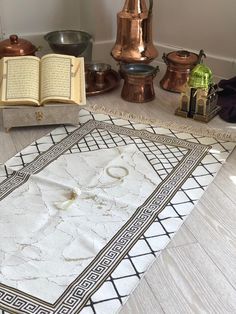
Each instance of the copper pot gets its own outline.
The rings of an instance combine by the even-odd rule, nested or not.
[[[155,93],[153,85],[153,80],[156,75],[158,71],[158,67],[154,67],[146,64],[135,63],[133,64],[123,64],[121,67],[122,77],[124,78],[124,82],[123,87],[121,93],[121,97],[125,100],[130,102],[139,103],[147,102],[153,100],[155,97]]]
[[[34,56],[36,51],[38,50],[31,42],[24,39],[20,38],[16,35],[10,35],[9,39],[6,39],[0,42],[0,58],[4,57],[21,56],[31,55]]]
[[[168,53],[166,56],[165,52],[162,57],[167,66],[166,72],[164,76],[160,82],[160,86],[164,89],[173,92],[183,92],[185,89],[185,85],[188,80],[191,71],[200,61],[203,55],[204,57],[205,55],[202,49],[199,53],[200,54],[196,54],[185,50],[181,50]]]

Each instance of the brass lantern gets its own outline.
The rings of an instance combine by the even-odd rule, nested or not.
[[[191,72],[189,78],[188,82],[186,83],[184,92],[181,93],[180,98],[179,106],[176,111],[175,114],[180,116],[187,117],[206,122],[210,121],[219,111],[219,106],[217,106],[218,95],[217,94],[217,85],[213,83],[213,77],[211,69],[202,63],[195,66]]]

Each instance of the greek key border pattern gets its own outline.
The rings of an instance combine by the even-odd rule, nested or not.
[[[194,169],[207,153],[210,146],[189,142],[164,135],[153,134],[147,131],[130,129],[93,120],[90,120],[81,127],[74,131],[60,142],[52,147],[47,151],[37,157],[30,163],[18,172],[13,173],[11,177],[2,182],[0,189],[0,200],[29,179],[31,174],[36,174],[82,139],[86,135],[97,128],[120,134],[152,141],[156,141],[163,144],[181,147],[188,149],[188,152],[176,167],[136,211],[133,215],[90,264],[70,285],[58,300],[54,304],[50,304],[14,289],[0,284],[0,306],[12,313],[43,314],[74,314],[81,310],[91,295],[96,291],[149,226]]]

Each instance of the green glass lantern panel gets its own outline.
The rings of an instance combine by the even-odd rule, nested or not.
[[[213,83],[213,75],[211,70],[210,69],[210,68],[203,64],[197,64],[192,70],[189,78],[188,85],[192,88],[201,88],[208,89],[210,85],[214,84]]]

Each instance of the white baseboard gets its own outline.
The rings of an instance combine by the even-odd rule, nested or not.
[[[226,78],[230,78],[236,75],[236,59],[225,58],[209,54],[205,51],[207,57],[204,61],[205,64],[210,67],[216,79]],[[102,60],[107,62],[111,64],[117,64],[111,56],[110,52],[114,44],[114,41],[102,41],[100,42],[94,42],[94,48],[93,56],[98,60]],[[167,45],[161,44],[155,44],[156,47],[159,53],[158,57],[152,63],[159,66],[161,72],[165,72],[166,68],[166,64],[162,60],[163,53],[168,53],[172,51],[181,50],[188,50],[188,49],[177,47],[172,47]],[[198,54],[200,51],[190,51]]]
[[[236,75],[236,59],[232,59],[215,55],[209,54],[205,51],[207,57],[203,62],[210,67],[214,75],[217,80],[224,78],[228,79]],[[114,43],[113,39],[107,41],[95,41],[93,44],[93,61],[106,62],[110,64],[114,67],[118,66],[117,65],[116,61],[112,58],[110,53]],[[158,57],[154,60],[153,64],[160,67],[161,72],[165,72],[166,66],[162,59],[163,53],[168,53],[172,51],[181,50],[190,50],[185,48],[166,45],[167,44],[156,43],[156,47],[159,53]],[[29,40],[35,45],[41,47],[41,53],[39,54],[44,54],[50,52],[50,49],[47,43],[43,38],[44,34],[34,34],[30,35],[25,35],[24,38]],[[200,51],[190,51],[198,54]]]
[[[236,59],[232,59],[211,54],[206,51],[204,51],[206,55],[206,60],[205,58],[203,62],[208,66],[209,66],[213,73],[215,77],[220,78],[230,78],[236,75]],[[186,48],[181,47],[169,46],[165,44],[156,44],[157,50],[158,48],[159,55],[157,59],[158,62],[163,62],[162,59],[163,52],[168,53],[172,51],[183,50],[187,50],[195,53],[198,54],[200,50],[199,48],[199,51],[190,50]]]

